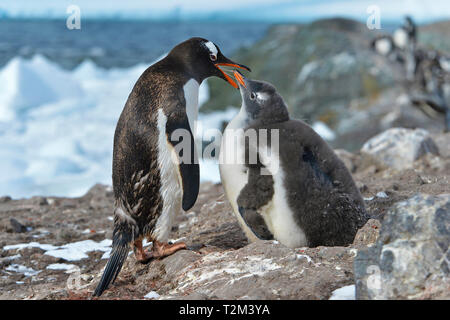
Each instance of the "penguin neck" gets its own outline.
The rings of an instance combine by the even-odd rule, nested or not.
[[[186,113],[191,130],[194,136],[196,131],[195,124],[197,120],[198,112],[198,105],[199,87],[203,79],[198,76],[194,76],[184,62],[184,60],[170,54],[159,62],[161,70],[165,73],[169,71],[171,75],[177,78],[177,88],[181,89],[184,95]]]
[[[234,117],[227,127],[227,129],[242,129],[246,127],[247,127],[249,121],[247,113],[245,109],[245,105],[243,104],[240,109],[239,113]]]
[[[166,64],[174,70],[181,74],[184,79],[188,82],[189,80],[193,79],[199,84],[208,77],[200,74],[199,70],[194,69],[192,64],[181,57],[174,56],[170,54],[165,58]]]

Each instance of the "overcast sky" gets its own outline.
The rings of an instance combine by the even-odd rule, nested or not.
[[[212,14],[225,16],[242,20],[247,19],[251,20],[282,21],[302,20],[333,16],[345,16],[365,21],[368,15],[366,11],[370,5],[377,5],[381,12],[381,19],[392,20],[402,18],[405,14],[409,14],[419,21],[426,21],[450,18],[450,0],[313,0],[193,0],[166,0],[162,1],[136,0],[116,1],[103,0],[0,0],[0,10],[6,11],[12,17],[67,17],[66,8],[73,3],[80,7],[82,16],[89,17],[115,17],[120,16],[130,18],[161,18],[176,12],[177,17],[185,19],[196,18],[204,18]]]

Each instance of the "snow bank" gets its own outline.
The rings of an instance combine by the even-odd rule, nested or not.
[[[113,139],[116,123],[132,88],[138,78],[148,65],[143,63],[127,69],[103,69],[97,66],[91,61],[85,61],[72,71],[66,71],[41,56],[36,56],[32,59],[14,58],[0,70],[0,195],[9,195],[15,198],[37,195],[81,196],[95,183],[111,184]],[[200,86],[199,103],[201,104],[209,100],[209,91],[206,81]],[[211,116],[205,116],[205,120],[210,121]]]

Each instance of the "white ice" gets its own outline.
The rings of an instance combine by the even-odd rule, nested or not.
[[[100,251],[105,252],[104,256],[111,250],[112,240],[106,239],[100,242],[96,242],[92,240],[86,240],[70,243],[60,246],[55,246],[48,244],[42,244],[35,242],[12,245],[4,246],[2,250],[10,250],[28,248],[40,248],[47,252],[43,253],[57,258],[61,258],[67,261],[77,261],[88,257],[87,253],[94,251]]]
[[[31,276],[33,276],[41,272],[42,271],[37,271],[33,269],[22,265],[16,264],[11,264],[4,270],[9,271],[10,271],[18,273],[21,273],[28,277]]]
[[[335,290],[333,291],[331,296],[329,300],[355,300],[355,285],[349,285]]]
[[[151,299],[157,299],[161,296],[156,292],[154,291],[150,291],[149,293],[144,296],[144,298]]]
[[[0,151],[0,195],[9,195],[15,198],[37,195],[80,196],[96,183],[111,185],[112,157],[114,130],[120,114],[131,90],[137,79],[150,64],[141,64],[125,69],[102,69],[89,60],[85,61],[72,71],[65,70],[37,54],[30,60],[15,58],[9,61],[0,71]],[[200,106],[209,99],[209,89],[205,80],[200,87],[199,98]],[[201,115],[200,120],[208,126],[219,125],[218,115]],[[218,171],[213,167],[214,174],[203,172],[202,178],[218,180]],[[228,117],[230,111],[222,115]]]
[[[46,269],[53,270],[71,270],[77,268],[77,266],[73,264],[58,263],[54,263],[47,266]]]

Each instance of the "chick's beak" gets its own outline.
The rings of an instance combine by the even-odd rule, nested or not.
[[[243,76],[239,71],[235,70],[234,72],[234,76],[240,85],[241,85],[245,88],[247,88],[247,87],[245,83],[245,81]]]
[[[238,85],[236,83],[226,72],[230,71],[225,69],[226,68],[237,68],[245,70],[251,72],[250,68],[244,65],[238,64],[230,60],[225,58],[225,62],[219,62],[215,64],[216,68],[220,70],[220,71],[228,82],[235,88],[238,89]],[[221,67],[225,67],[225,68],[221,68]]]

